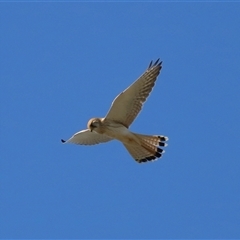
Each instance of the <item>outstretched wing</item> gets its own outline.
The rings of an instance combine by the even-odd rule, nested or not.
[[[113,102],[109,111],[106,116],[106,118],[122,123],[124,126],[129,127],[136,117],[142,108],[143,103],[144,103],[152,90],[153,87],[162,67],[162,62],[159,62],[159,58],[153,65],[151,62],[147,70],[131,85],[116,97]]]
[[[92,145],[100,143],[108,142],[109,141],[113,139],[109,137],[101,134],[95,133],[97,132],[92,132],[88,129],[84,130],[83,130],[76,133],[69,139],[66,141],[62,139],[61,141],[64,143],[73,143],[83,145]]]

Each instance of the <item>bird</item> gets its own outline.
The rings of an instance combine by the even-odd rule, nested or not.
[[[145,72],[134,82],[114,99],[108,112],[104,118],[91,118],[87,124],[87,129],[79,131],[66,141],[61,139],[62,143],[72,143],[82,145],[93,145],[108,142],[115,139],[121,142],[125,147],[131,156],[139,163],[143,163],[155,160],[163,156],[164,151],[163,147],[167,146],[168,137],[163,135],[147,135],[135,133],[129,130],[129,127],[142,109],[143,105],[153,88],[162,68],[162,62],[158,58],[156,62],[151,61]]]

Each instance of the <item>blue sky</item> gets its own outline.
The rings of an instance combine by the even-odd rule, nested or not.
[[[240,31],[240,3],[153,3],[85,3],[1,3],[1,36],[0,141],[1,146],[0,157],[0,238],[217,238],[240,238],[240,148],[239,144],[240,124],[240,67]],[[86,128],[87,120],[93,117],[104,117],[113,99],[143,73],[151,60],[155,60],[160,57],[163,62],[163,68],[153,91],[139,116],[129,129],[144,134],[162,134],[169,137],[169,144],[162,159],[153,163],[137,164],[119,142],[115,141],[90,147],[61,144],[60,138],[68,139],[73,133]]]

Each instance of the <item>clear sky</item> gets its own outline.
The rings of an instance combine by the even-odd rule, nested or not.
[[[165,2],[111,3],[64,2],[60,3],[2,3],[0,5],[1,35],[0,144],[0,238],[213,238],[240,238],[240,83],[240,3],[169,3]],[[140,114],[130,129],[143,134],[162,134],[169,137],[169,144],[162,159],[145,164],[136,163],[120,142],[114,141],[94,146],[63,145],[60,141],[85,128],[88,120],[93,117],[104,117],[113,99],[145,71],[150,61],[159,58],[163,61],[163,67],[154,89]]]

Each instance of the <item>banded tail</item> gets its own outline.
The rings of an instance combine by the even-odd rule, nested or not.
[[[163,152],[165,151],[161,148],[167,146],[166,140],[167,141],[168,141],[168,137],[160,135],[152,135],[154,136],[132,133],[140,140],[140,144],[138,146],[137,144],[131,145],[124,144],[124,145],[132,157],[139,163],[155,160],[158,158],[162,157]]]

